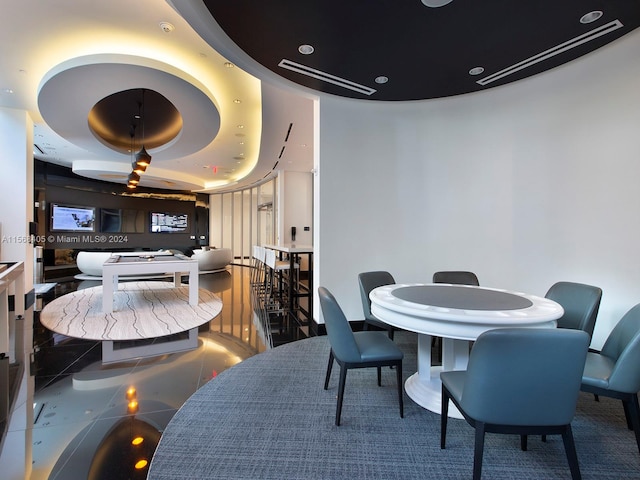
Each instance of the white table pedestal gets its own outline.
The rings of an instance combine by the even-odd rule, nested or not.
[[[441,389],[440,372],[445,371],[466,369],[469,356],[469,342],[464,340],[458,340],[443,338],[442,366],[431,366],[431,349],[432,335],[418,334],[418,371],[407,379],[405,383],[405,390],[408,396],[419,405],[435,413],[441,414]],[[462,415],[450,401],[448,416],[463,419]]]

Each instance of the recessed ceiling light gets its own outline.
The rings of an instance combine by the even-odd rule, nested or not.
[[[314,48],[312,45],[305,44],[298,46],[298,50],[301,54],[306,55],[308,55],[313,53],[315,49]]]
[[[4,90],[3,88],[3,93],[12,94],[15,92],[10,88],[5,88]]]
[[[159,23],[160,28],[166,33],[170,33],[174,31],[175,30],[175,26],[169,22],[163,21]]]
[[[224,65],[226,68],[233,68],[234,66],[234,64],[230,62],[225,62]]]
[[[591,23],[601,18],[604,12],[600,11],[593,11],[583,15],[580,19],[580,23],[585,24]]]
[[[241,125],[237,125],[237,128],[242,129],[244,128],[244,125],[240,124]]]
[[[379,84],[384,84],[388,82],[389,80],[389,78],[385,76],[379,76],[375,78],[375,82]]]
[[[234,103],[237,104],[239,104],[243,102],[239,99],[234,99]]]
[[[481,74],[485,71],[484,67],[482,67],[478,66],[480,67],[475,67],[469,70],[469,74],[472,75],[477,75]]]

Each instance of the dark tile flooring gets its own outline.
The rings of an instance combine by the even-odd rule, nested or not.
[[[229,367],[268,348],[261,328],[252,307],[249,266],[232,265],[227,271],[200,275],[200,286],[217,294],[223,300],[223,309],[220,315],[199,328],[199,347],[194,350],[102,366],[100,342],[69,338],[55,334],[40,325],[37,312],[34,316],[34,334],[35,354],[31,372],[35,376],[32,480],[54,479],[59,480],[86,478],[100,478],[145,478],[148,466],[138,469],[133,466],[138,460],[150,460],[161,432],[177,409],[201,386]],[[71,280],[59,283],[39,301],[39,308],[59,295],[97,284],[93,282]],[[134,428],[151,430],[156,434],[147,432],[144,448],[131,446],[129,439]],[[274,332],[273,341],[276,345],[301,337],[300,331],[290,332]],[[129,410],[126,390],[134,386],[138,403],[133,416]]]

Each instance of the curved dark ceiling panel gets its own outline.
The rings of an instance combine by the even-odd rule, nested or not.
[[[617,39],[640,25],[640,3],[635,0],[544,0],[533,2],[519,2],[511,0],[457,0],[438,8],[427,7],[419,0],[348,0],[272,0],[267,2],[202,0],[214,19],[231,39],[252,58],[273,72],[295,83],[320,91],[350,98],[391,101],[429,99],[474,92],[516,81],[545,71],[575,59]],[[601,16],[590,22],[581,21],[583,15],[601,11]],[[299,51],[301,45],[314,52],[305,54]]]
[[[97,102],[89,113],[88,120],[90,129],[107,144],[120,151],[128,152],[138,149],[143,143],[147,149],[156,148],[166,144],[175,139],[182,129],[183,122],[180,114],[173,104],[164,96],[153,90],[139,88],[122,91],[111,94]]]

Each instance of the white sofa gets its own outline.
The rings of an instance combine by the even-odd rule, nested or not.
[[[223,270],[232,262],[232,251],[228,248],[207,248],[203,249],[195,249],[191,258],[197,260],[200,272],[213,272]]]

